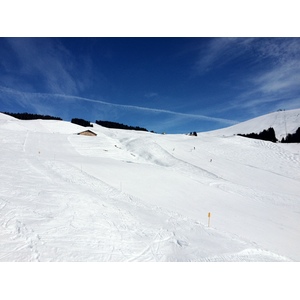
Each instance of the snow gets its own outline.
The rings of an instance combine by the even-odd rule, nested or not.
[[[281,110],[265,115],[249,120],[227,128],[215,131],[215,133],[221,133],[225,135],[244,134],[255,133],[259,133],[266,129],[272,127],[275,131],[276,137],[279,141],[289,133],[294,134],[300,125],[300,109],[288,110],[290,111]]]
[[[80,136],[75,134],[84,130],[81,126],[62,121],[43,120],[21,121],[0,113],[0,165],[0,262],[26,261],[84,261],[89,262],[154,261],[235,262],[248,261],[255,262],[300,261],[300,165],[300,144],[287,144],[273,143],[239,137],[235,133],[247,133],[273,126],[279,137],[285,134],[285,129],[296,130],[300,125],[300,110],[277,112],[221,130],[203,133],[199,133],[197,137],[184,135],[162,135],[144,132],[109,129],[94,124],[92,130],[97,133],[96,137]],[[208,216],[211,212],[210,226],[208,226]]]

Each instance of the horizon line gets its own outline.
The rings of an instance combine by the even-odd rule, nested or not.
[[[36,92],[24,92],[9,88],[0,86],[0,91],[5,93],[9,93],[23,95],[31,95],[39,97],[56,97],[63,98],[69,100],[76,100],[89,102],[96,103],[109,106],[123,109],[136,110],[142,111],[147,113],[151,113],[160,114],[160,113],[169,114],[182,117],[209,121],[223,123],[233,125],[239,123],[235,120],[232,120],[223,118],[213,117],[203,115],[199,115],[186,113],[177,112],[175,111],[156,108],[152,108],[133,105],[119,104],[109,102],[101,100],[94,99],[78,96],[59,94],[44,93]]]

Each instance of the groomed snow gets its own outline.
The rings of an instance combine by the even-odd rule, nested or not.
[[[281,110],[265,115],[234,125],[227,128],[215,131],[215,133],[219,133],[225,135],[244,134],[255,133],[259,133],[266,129],[272,127],[275,131],[276,137],[279,141],[288,134],[294,134],[300,126],[300,109],[288,110],[290,111]]]
[[[91,130],[97,133],[96,137],[79,136],[75,134],[86,129],[68,122],[42,120],[22,121],[0,114],[0,165],[0,261],[256,261],[300,261],[300,169],[299,144],[278,144],[235,136],[236,133],[247,133],[268,128],[275,124],[280,137],[287,128],[298,129],[300,109],[276,113],[261,117],[259,125],[254,120],[221,130],[199,134],[195,137],[184,135],[162,135],[144,132],[108,129],[95,124]],[[286,122],[274,122],[284,116]],[[208,216],[211,212],[210,225],[208,227]]]

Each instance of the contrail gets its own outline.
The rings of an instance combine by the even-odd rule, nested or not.
[[[218,122],[227,124],[232,125],[237,123],[236,121],[222,118],[211,117],[209,116],[192,114],[186,113],[182,113],[169,110],[153,108],[149,108],[145,107],[130,105],[119,104],[93,99],[83,97],[60,94],[39,93],[23,92],[15,90],[0,86],[0,91],[7,93],[13,94],[17,94],[23,96],[35,96],[44,98],[55,97],[63,98],[69,100],[76,100],[96,103],[113,107],[132,110],[137,110],[149,113],[161,114],[160,113],[183,117],[188,118],[210,121]]]

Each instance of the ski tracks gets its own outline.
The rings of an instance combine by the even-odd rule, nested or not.
[[[243,250],[235,253],[230,253],[222,255],[211,256],[206,258],[201,261],[205,262],[264,262],[268,261],[269,262],[291,262],[291,260],[283,256],[281,256],[266,250],[253,248],[247,248]]]
[[[121,192],[89,174],[82,171],[71,165],[61,162],[45,162],[46,166],[60,178],[69,185],[75,186],[79,199],[80,199],[80,191],[84,190],[84,194],[90,194],[89,199],[78,200],[69,203],[70,208],[74,213],[70,224],[74,227],[68,229],[74,237],[78,236],[78,240],[72,243],[74,251],[68,254],[77,260],[86,259],[79,251],[81,247],[79,242],[94,247],[90,252],[89,260],[108,261],[194,261],[199,260],[199,253],[198,246],[202,239],[205,245],[210,237],[204,227],[194,221],[175,213],[162,208],[143,204],[141,200]],[[81,220],[75,215],[76,210],[80,210]]]
[[[250,243],[244,241],[240,238],[236,238],[207,227],[191,219],[174,212],[155,206],[146,205],[141,200],[116,189],[97,178],[65,162],[53,161],[46,161],[43,166],[48,169],[48,174],[52,172],[56,182],[60,182],[61,187],[70,191],[70,195],[65,199],[68,209],[61,216],[61,228],[52,228],[53,235],[43,238],[48,246],[57,250],[47,259],[60,260],[68,257],[68,261],[190,261],[281,261],[285,259],[252,247]],[[18,222],[19,233],[25,237],[27,243],[32,250],[32,259],[39,259],[38,250],[38,240],[36,235]],[[226,187],[222,182],[218,187],[233,192],[238,192],[230,187]],[[80,210],[80,218],[76,212]],[[66,197],[66,190],[62,196]],[[254,191],[249,191],[252,195]],[[233,248],[237,252],[232,252]]]
[[[9,242],[4,245],[1,245],[0,257],[0,261],[10,260],[10,257],[14,257],[14,261],[39,261],[40,256],[39,247],[43,242],[41,241],[40,236],[36,233],[22,221],[16,218],[18,215],[16,212],[16,210],[10,207],[8,213],[5,214],[5,221],[1,225],[1,235],[8,237]],[[5,205],[10,206],[10,204]]]
[[[22,222],[18,220],[16,220],[15,225],[16,238],[18,238],[25,239],[25,243],[27,248],[29,248],[31,252],[31,256],[30,261],[39,261],[40,255],[38,244],[42,243],[39,235],[35,233],[32,229],[28,229],[26,225]]]

